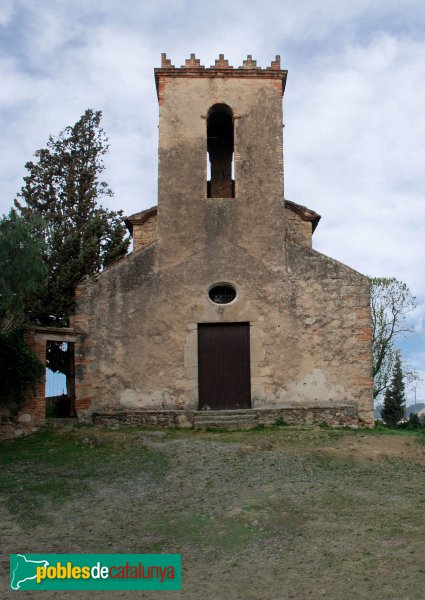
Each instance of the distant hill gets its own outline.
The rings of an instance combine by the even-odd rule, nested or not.
[[[417,413],[423,408],[425,408],[425,402],[417,402],[415,406],[415,404],[411,404],[407,406],[406,405],[405,416],[407,418],[413,413]],[[381,416],[382,404],[377,404],[374,410],[374,415],[375,419],[377,419],[381,418]]]
[[[413,413],[417,413],[423,408],[425,408],[425,403],[423,402],[417,402],[416,405],[412,404],[406,407],[406,417],[408,417]]]

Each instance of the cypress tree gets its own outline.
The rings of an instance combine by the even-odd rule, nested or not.
[[[381,415],[385,423],[390,426],[395,427],[399,421],[403,418],[405,409],[405,387],[403,379],[403,375],[399,353],[397,353],[393,370],[391,382],[385,393],[383,408],[381,412]]]
[[[101,112],[88,109],[74,126],[69,126],[56,137],[50,137],[46,148],[39,150],[35,153],[36,160],[25,164],[28,174],[24,179],[25,184],[14,203],[24,218],[31,219],[36,215],[42,219],[44,224],[44,235],[47,247],[44,258],[48,271],[48,275],[45,286],[40,291],[31,306],[31,320],[42,325],[66,325],[74,309],[74,294],[76,285],[85,277],[99,272],[127,253],[129,242],[122,219],[122,211],[110,211],[99,204],[100,198],[114,195],[107,183],[99,179],[105,167],[103,159],[109,149],[108,140],[101,126]]]

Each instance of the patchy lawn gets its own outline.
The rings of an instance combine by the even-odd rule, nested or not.
[[[271,600],[327,598],[333,600],[422,600],[425,595],[425,435],[404,432],[396,433],[324,429],[304,429],[285,426],[247,432],[221,432],[113,430],[91,427],[52,429],[0,445],[1,599],[17,596],[8,591],[8,553],[127,553],[174,552],[183,554],[183,592],[157,592],[19,592],[23,598],[155,598]]]

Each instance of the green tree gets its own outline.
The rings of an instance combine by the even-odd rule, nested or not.
[[[0,405],[5,405],[13,409],[17,409],[21,407],[28,387],[35,384],[44,372],[44,367],[38,358],[35,352],[29,348],[24,338],[24,328],[15,328],[14,330],[0,336],[0,368],[1,372],[0,383]]]
[[[402,361],[400,354],[395,345],[397,337],[413,332],[407,321],[407,315],[416,308],[416,301],[406,284],[394,278],[370,278],[371,288],[371,305],[373,334],[372,339],[374,394],[374,398],[381,396],[389,386],[391,378],[397,358]],[[408,378],[413,380],[418,376],[406,364],[402,370]]]
[[[7,216],[3,216],[0,221],[0,335],[4,335],[13,331],[24,323],[26,319],[26,310],[30,300],[44,284],[46,280],[47,270],[43,260],[45,245],[43,239],[34,232],[42,229],[42,222],[32,219],[27,220],[21,217],[12,209]]]
[[[405,409],[405,385],[403,379],[403,373],[399,353],[397,353],[395,359],[390,386],[385,390],[384,402],[381,415],[386,424],[394,427],[403,418]]]
[[[113,195],[107,183],[98,179],[104,169],[104,157],[109,147],[108,140],[101,126],[101,112],[88,109],[74,125],[66,127],[56,138],[50,136],[46,147],[35,152],[36,161],[25,164],[28,174],[24,179],[25,184],[14,203],[25,218],[31,219],[34,214],[39,215],[46,224],[45,231],[47,249],[44,259],[48,269],[48,278],[32,307],[31,314],[32,320],[43,325],[53,324],[66,325],[74,309],[74,294],[77,284],[85,277],[99,272],[127,253],[129,242],[122,219],[122,211],[116,212],[102,207],[98,202],[101,198]]]
[[[25,220],[12,209],[7,216],[3,216],[0,220],[0,371],[0,404],[18,408],[21,404],[28,386],[36,383],[44,368],[33,351],[27,345],[24,338],[24,326],[27,319],[27,307],[38,290],[44,283],[48,272],[42,258],[45,248],[44,242],[35,232],[42,229],[42,222],[35,220]]]

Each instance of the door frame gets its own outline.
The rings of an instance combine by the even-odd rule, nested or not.
[[[236,322],[206,322],[197,324],[198,356],[198,410],[246,410],[252,408],[251,391],[251,356],[250,323],[246,321]],[[206,332],[209,328],[214,337],[214,328],[216,335],[221,329],[224,334],[215,341],[216,345],[210,351],[207,344],[212,342],[202,331]],[[226,368],[222,360],[234,371],[236,380],[232,381],[232,376],[222,370]],[[220,354],[219,343],[225,344],[228,355],[223,358]],[[240,360],[235,359],[239,347],[243,353]],[[233,331],[239,330],[232,341],[230,333],[233,325]],[[215,378],[221,371],[222,375],[221,379],[217,380]],[[233,394],[235,398],[235,403],[231,399]],[[209,361],[217,361],[211,363],[209,368]]]

